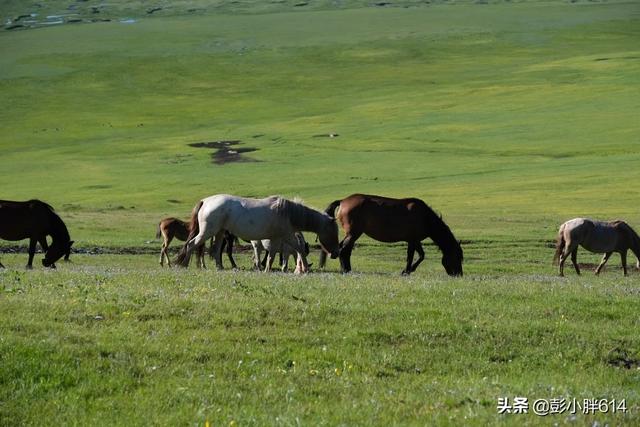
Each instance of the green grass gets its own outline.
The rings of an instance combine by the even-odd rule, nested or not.
[[[77,247],[160,250],[153,238],[158,219],[168,215],[186,217],[199,198],[217,193],[298,196],[318,208],[354,192],[420,197],[441,213],[465,248],[464,279],[446,278],[433,245],[427,248],[427,260],[411,278],[399,277],[406,256],[402,245],[379,245],[364,237],[354,252],[354,275],[339,276],[337,261],[330,261],[327,273],[304,276],[234,272],[159,270],[156,255],[75,255],[73,264],[60,263],[58,271],[22,271],[27,255],[1,254],[8,271],[0,271],[0,425],[84,424],[243,425],[404,425],[639,424],[638,272],[623,278],[615,255],[603,275],[557,278],[549,245],[560,222],[572,217],[623,218],[640,229],[638,177],[640,122],[640,4],[636,2],[510,2],[429,4],[401,0],[388,7],[369,7],[373,2],[256,2],[112,2],[100,15],[113,21],[0,32],[0,108],[0,198],[22,200],[38,197],[54,205],[67,224]],[[629,413],[546,417],[496,414],[498,397],[627,399]],[[188,147],[188,143],[237,139],[258,150],[247,155],[257,162],[213,165],[209,150]],[[32,12],[24,2],[8,1],[0,5],[2,21]],[[64,13],[68,2],[42,2],[40,17]],[[91,19],[90,4],[77,3],[82,19]],[[593,265],[600,258],[580,251],[579,261]],[[614,366],[623,352],[633,369]],[[156,5],[166,8],[148,17],[145,10]],[[240,266],[249,266],[248,254],[238,254]],[[337,132],[338,138],[313,137]],[[135,17],[134,25],[117,22]]]
[[[248,15],[210,15],[145,18],[130,26],[114,22],[1,33],[0,86],[2,93],[3,198],[39,197],[52,203],[67,219],[77,244],[140,245],[149,239],[156,221],[163,215],[186,216],[199,198],[216,193],[299,196],[319,208],[354,191],[420,197],[442,212],[460,239],[540,237],[569,216],[621,217],[638,224],[637,156],[640,60],[637,3],[570,5],[556,2],[488,5],[448,5],[413,8],[376,8]],[[237,139],[260,150],[248,155],[259,162],[218,166],[210,164],[210,150],[187,147],[191,142]],[[312,137],[332,132],[341,135],[333,139]],[[505,229],[503,221],[518,220]]]
[[[617,268],[598,278],[591,276],[560,278],[531,273],[477,274],[451,281],[440,271],[426,266],[410,277],[372,271],[379,260],[359,261],[365,272],[345,276],[329,273],[300,276],[246,272],[174,271],[154,268],[155,256],[76,256],[74,264],[61,265],[58,271],[7,271],[0,273],[1,309],[0,419],[3,425],[35,424],[44,419],[56,424],[87,424],[99,420],[106,425],[203,425],[207,419],[214,425],[365,425],[461,425],[508,425],[564,423],[573,418],[568,413],[545,418],[532,415],[497,415],[498,397],[559,398],[627,398],[628,414],[575,415],[576,424],[637,425],[639,412],[638,371],[613,365],[623,351],[628,358],[639,359],[637,274],[623,279]]]

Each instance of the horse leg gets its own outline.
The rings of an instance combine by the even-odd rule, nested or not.
[[[264,272],[270,272],[271,270],[274,259],[274,258],[271,252],[267,252],[266,266],[265,267]]]
[[[38,238],[38,243],[39,243],[43,251],[44,252],[46,253],[47,252],[49,248],[47,243],[46,236],[44,236],[39,239]]]
[[[188,266],[192,252],[196,249],[201,247],[206,241],[206,236],[205,238],[204,230],[200,230],[199,234],[187,242],[186,247],[186,251],[183,263],[184,266]]]
[[[596,269],[595,272],[596,275],[599,275],[602,269],[612,254],[612,252],[608,252],[606,253],[605,253],[601,261],[601,262]]]
[[[571,260],[574,267],[576,271],[577,275],[581,275],[580,270],[577,261],[577,246],[571,253]]]
[[[404,275],[408,275],[411,273],[414,254],[415,252],[415,243],[413,242],[408,242],[407,255],[406,266],[404,270],[403,270],[401,274]]]
[[[231,264],[233,269],[237,269],[237,266],[234,260],[232,255],[233,251],[233,242],[235,238],[233,235],[229,234],[227,237],[226,242],[226,250],[228,258]]]
[[[173,239],[173,236],[169,235],[166,239],[166,243],[164,246],[164,255],[167,261],[167,264],[170,268],[171,266],[171,262],[168,253],[168,248],[170,244]]]
[[[564,275],[564,264],[566,260],[569,256],[574,250],[577,250],[577,245],[574,246],[572,242],[567,242],[565,239],[565,244],[559,259],[559,274],[562,278]]]
[[[161,248],[159,263],[162,268],[164,265],[165,251],[165,247],[164,242],[161,247]]]
[[[343,274],[351,271],[351,264],[350,259],[353,248],[356,241],[361,235],[361,232],[355,233],[352,232],[347,234],[340,244],[339,257]]]
[[[202,269],[206,268],[205,263],[205,249],[206,243],[197,248],[197,264],[198,268],[202,268]]]
[[[215,242],[214,247],[216,267],[219,271],[224,269],[222,262],[222,245],[224,241],[224,230],[220,230],[215,236]]]
[[[215,258],[214,247],[214,238],[213,235],[210,239],[210,243],[209,256],[212,260],[213,259]],[[225,243],[223,242],[222,246],[222,250],[224,250]]]
[[[421,242],[417,242],[415,246],[415,248],[418,253],[419,257],[417,261],[413,264],[411,268],[411,272],[414,272],[420,264],[424,259],[425,257],[425,253],[422,245]]]
[[[287,247],[288,248],[283,247],[281,252],[280,255],[280,261],[281,271],[283,272],[287,272],[288,270],[288,263],[291,252],[289,248]]]
[[[34,237],[30,238],[29,250],[28,255],[29,253],[28,262],[26,266],[27,269],[32,269],[32,263],[35,253],[36,245],[37,241]]]
[[[164,265],[164,261],[165,257],[167,260],[167,264],[170,268],[172,266],[171,265],[168,254],[168,249],[169,245],[173,238],[173,236],[168,236],[163,233],[163,242],[160,255],[160,265],[162,266]]]
[[[260,265],[259,263],[261,250],[259,246],[260,245],[259,241],[251,241],[251,243],[253,251],[253,266],[254,270],[256,270],[260,271]]]
[[[620,252],[621,259],[623,270],[624,276],[627,276],[627,252],[625,251],[621,251],[623,252]]]
[[[267,263],[270,253],[270,251],[269,250],[265,250],[265,254],[263,258],[260,262],[259,267],[260,270],[266,268]]]

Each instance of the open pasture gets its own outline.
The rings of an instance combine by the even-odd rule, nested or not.
[[[0,273],[2,342],[0,414],[3,424],[34,423],[43,418],[61,424],[87,424],[98,418],[108,425],[178,424],[202,426],[207,419],[214,425],[318,425],[363,424],[386,425],[463,424],[546,425],[550,423],[632,425],[638,422],[640,343],[638,339],[638,272],[624,279],[619,270],[562,279],[525,262],[518,273],[471,274],[452,281],[431,261],[409,277],[375,271],[381,268],[393,270],[397,267],[363,246],[362,272],[343,276],[334,271],[303,276],[223,271],[172,270],[155,268],[156,256],[75,255],[73,264],[61,264],[57,272],[10,270]],[[554,398],[627,399],[627,413],[549,416],[496,414],[498,397]],[[236,256],[240,265],[248,266],[248,254]],[[388,251],[402,258],[400,247]],[[6,261],[19,262],[13,254]]]
[[[113,0],[100,10],[111,22],[52,25],[48,28],[0,30],[0,198],[50,202],[67,224],[77,249],[102,248],[108,255],[74,254],[70,265],[59,261],[57,271],[23,269],[27,254],[1,254],[0,299],[0,425],[83,424],[246,425],[458,425],[639,424],[640,405],[639,277],[636,269],[624,278],[615,254],[599,278],[585,270],[580,278],[568,269],[566,278],[556,277],[551,244],[560,223],[575,216],[625,220],[640,230],[640,154],[636,148],[640,134],[640,3],[631,1],[585,2],[544,1],[437,4],[400,2],[380,8],[364,2],[237,2],[157,2],[164,9],[148,14],[151,4]],[[197,199],[213,194],[300,196],[317,209],[355,192],[421,198],[443,215],[465,251],[464,278],[451,280],[443,271],[436,248],[426,246],[426,260],[410,278],[400,276],[406,252],[403,245],[381,245],[363,237],[353,253],[353,275],[339,275],[337,260],[330,260],[326,272],[302,276],[253,273],[245,251],[236,257],[241,271],[168,270],[158,267],[160,243],[154,240],[157,222],[166,215],[187,218]],[[626,399],[627,414],[497,415],[498,397]],[[33,12],[25,2],[7,1],[0,6],[2,20]],[[64,14],[68,2],[50,1],[41,14]],[[580,249],[579,261],[594,267],[601,258]],[[91,19],[90,6],[78,1],[78,12]]]

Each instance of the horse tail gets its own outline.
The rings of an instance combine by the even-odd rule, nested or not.
[[[157,226],[157,229],[155,238],[158,239],[161,237],[161,225],[162,221],[160,221]]]
[[[178,254],[174,262],[179,265],[186,267],[188,266],[187,255],[187,248],[189,243],[199,232],[198,214],[203,204],[201,199],[193,209],[191,218],[189,224],[189,233],[187,239],[185,243]]]
[[[324,212],[332,218],[335,219],[335,211],[336,209],[340,204],[342,200],[336,200],[329,204],[328,206],[325,210]]]
[[[325,215],[326,214],[333,219],[335,219],[335,215],[336,207],[337,209],[342,201],[343,200],[335,200],[327,206],[327,207],[324,211]],[[326,264],[327,254],[324,250],[321,250],[320,253],[319,264],[319,268],[324,268]]]
[[[553,259],[553,264],[556,265],[558,264],[560,257],[564,249],[566,244],[563,231],[564,229],[564,224],[560,227],[556,241],[556,248],[555,253]]]

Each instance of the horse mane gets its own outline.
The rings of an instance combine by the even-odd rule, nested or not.
[[[640,257],[640,237],[638,234],[627,222],[623,221],[615,221],[620,224],[630,233],[633,245],[631,249],[632,249],[635,254],[639,257]]]
[[[70,236],[67,227],[63,221],[52,206],[47,203],[37,199],[32,199],[26,202],[26,203],[34,205],[40,208],[44,209],[49,218],[51,222],[51,237],[55,240],[60,239],[65,242],[70,242]]]
[[[26,202],[30,204],[35,204],[40,205],[45,208],[46,208],[52,212],[55,212],[55,209],[50,205],[49,204],[38,199],[31,199]]]
[[[70,241],[70,236],[67,228],[65,224],[59,216],[51,208],[50,212],[50,216],[52,227],[51,235],[53,239],[60,238],[66,242]]]
[[[426,209],[426,214],[427,228],[432,231],[431,238],[443,253],[450,253],[454,251],[459,254],[461,263],[463,260],[463,252],[458,241],[456,239],[449,227],[444,221],[442,215],[437,213],[421,199],[412,198],[407,200],[420,204]]]
[[[289,200],[279,196],[272,196],[272,200],[270,206],[271,209],[281,216],[288,219],[293,227],[299,231],[317,231],[322,222],[330,218],[325,214],[306,206],[296,199],[295,201]]]

